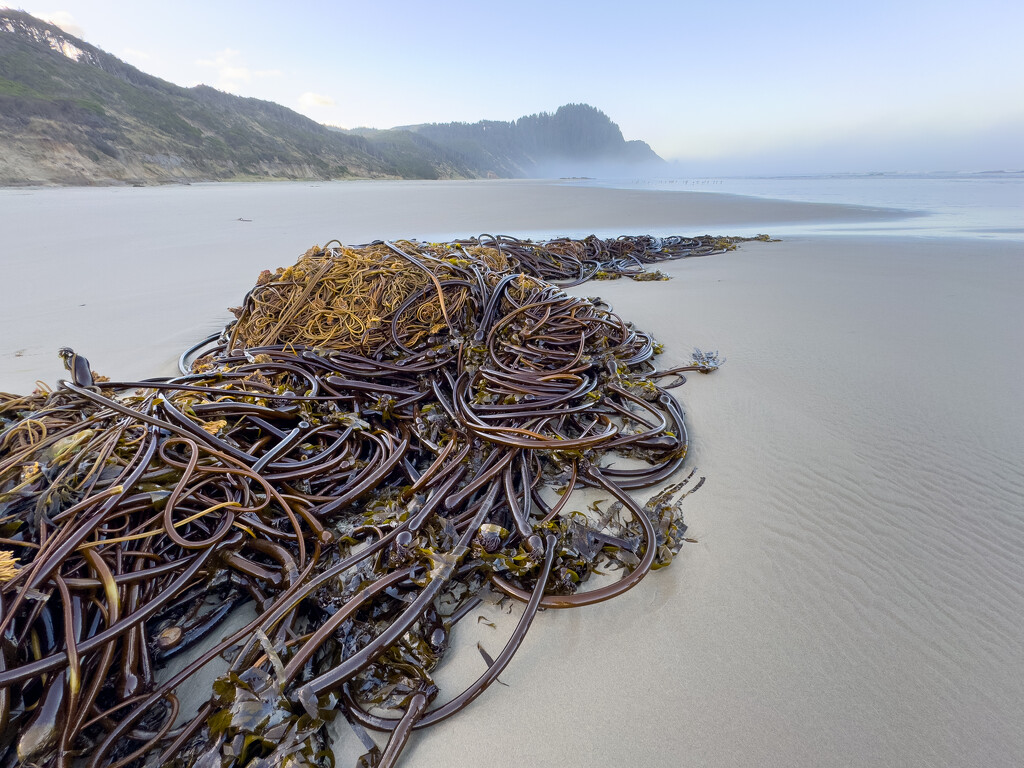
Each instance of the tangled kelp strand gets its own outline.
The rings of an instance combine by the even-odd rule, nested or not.
[[[522,643],[538,609],[584,606],[619,595],[671,560],[686,538],[678,503],[703,481],[692,476],[658,491],[643,505],[630,492],[663,484],[681,468],[688,446],[681,407],[670,391],[689,370],[708,372],[718,367],[717,354],[697,351],[692,364],[657,370],[655,341],[599,303],[569,296],[548,280],[575,282],[604,272],[635,276],[659,259],[699,255],[735,244],[727,239],[637,238],[530,241],[486,236],[444,244],[401,242],[311,249],[292,267],[262,274],[226,331],[184,355],[181,377],[132,382],[106,382],[69,350],[61,352],[74,378],[28,396],[0,395],[0,764],[119,766],[140,765],[331,765],[324,727],[340,708],[352,722],[392,733],[384,752],[369,750],[365,760],[391,766],[411,733],[457,713],[495,681]],[[465,691],[444,698],[430,675],[446,654],[450,634],[487,587],[526,604],[505,647]],[[229,668],[213,682],[211,697],[194,712],[177,698],[179,687],[223,653]],[[589,486],[614,499],[607,511],[574,509],[574,490]],[[211,645],[227,616],[247,602],[255,618]],[[164,680],[161,671],[171,658],[189,652],[183,668]],[[550,485],[562,490],[556,501],[545,501]]]
[[[477,238],[446,243],[378,242],[361,247],[312,247],[294,266],[263,272],[242,306],[233,310],[240,321],[233,325],[228,348],[289,344],[348,351],[376,358],[394,346],[409,355],[423,340],[443,334],[453,344],[470,328],[479,342],[493,323],[496,303],[505,296],[507,284],[522,274],[566,288],[594,278],[664,279],[664,274],[647,271],[645,266],[668,260],[729,251],[745,240],[769,238],[765,235],[749,238],[703,236],[698,238],[640,236],[602,239],[591,236],[582,240],[563,238],[538,243],[505,236],[483,235]],[[467,314],[469,301],[490,292],[490,302],[474,307],[478,316]],[[500,281],[489,289],[479,282],[485,278],[480,266]]]

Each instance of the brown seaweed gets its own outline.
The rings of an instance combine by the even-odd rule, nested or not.
[[[0,765],[87,766],[333,766],[325,725],[340,711],[358,726],[391,732],[385,749],[369,748],[363,764],[394,765],[411,733],[456,714],[491,685],[517,652],[540,608],[574,608],[615,597],[670,560],[686,539],[678,502],[702,482],[688,479],[660,489],[644,506],[632,492],[668,482],[682,465],[688,448],[682,408],[670,391],[686,371],[714,371],[718,356],[698,351],[691,364],[658,370],[656,342],[598,302],[571,297],[557,286],[609,275],[640,277],[653,262],[735,248],[736,239],[635,238],[531,241],[486,236],[443,244],[404,242],[310,249],[293,267],[263,273],[224,332],[186,352],[179,377],[114,383],[94,375],[84,357],[61,350],[73,378],[27,396],[0,394]],[[431,677],[459,620],[473,610],[486,587],[526,603],[524,612],[503,649],[465,692],[442,695]],[[204,704],[187,713],[176,691],[220,655],[229,662]],[[573,491],[596,487],[615,501],[607,511],[573,509]],[[251,604],[255,617],[224,637],[224,619],[242,604]],[[173,675],[164,666],[178,655],[188,661]],[[594,577],[618,569],[622,574],[592,587]],[[545,487],[562,490],[553,503]],[[632,466],[611,465],[626,455]]]

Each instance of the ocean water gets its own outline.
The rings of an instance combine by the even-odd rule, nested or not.
[[[907,214],[902,218],[851,224],[847,222],[774,226],[771,234],[781,236],[797,234],[866,234],[969,237],[1024,241],[1024,172],[993,172],[989,173],[863,174],[831,174],[827,175],[699,178],[648,178],[568,180],[563,182],[619,189],[641,189],[719,193],[802,202],[829,203],[899,209]]]

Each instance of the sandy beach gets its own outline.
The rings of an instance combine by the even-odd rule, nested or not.
[[[573,290],[580,296],[598,295],[665,344],[664,364],[684,364],[694,347],[719,350],[728,362],[712,376],[692,375],[680,390],[692,442],[688,460],[708,481],[684,506],[691,543],[674,562],[619,599],[578,610],[543,612],[502,678],[465,712],[411,739],[402,764],[415,768],[455,765],[831,766],[1016,766],[1024,760],[1024,474],[1023,346],[1024,244],[1010,240],[848,235],[747,243],[734,252],[659,266],[673,279],[663,282],[591,282]],[[809,204],[701,193],[616,190],[533,182],[351,182],[147,188],[0,190],[0,243],[6,290],[0,310],[0,390],[20,392],[64,376],[56,348],[68,344],[89,357],[95,370],[118,380],[171,374],[183,348],[221,328],[263,268],[287,265],[313,244],[408,237],[445,240],[486,232],[521,236],[713,233],[750,236],[783,225],[891,221],[901,214],[876,208]],[[500,631],[475,623],[457,641],[500,649]],[[458,664],[482,663],[473,648]],[[470,673],[453,664],[451,680]]]
[[[1022,590],[1022,412],[1019,401],[1022,331],[1014,297],[1022,286],[1021,248],[951,242],[846,238],[746,245],[731,255],[672,264],[670,283],[582,286],[581,292],[599,293],[640,327],[655,329],[680,361],[693,343],[721,350],[729,360],[714,376],[694,376],[678,391],[690,421],[693,463],[709,481],[685,503],[690,532],[700,543],[621,600],[573,614],[547,614],[501,690],[464,721],[456,720],[414,746],[415,765],[443,766],[449,740],[466,750],[466,764],[516,765],[515,751],[528,762],[554,766],[584,755],[583,764],[746,766],[1015,766],[1024,750],[1018,723],[1024,714]]]
[[[226,308],[239,303],[262,269],[292,264],[309,247],[337,238],[348,245],[386,239],[446,240],[488,232],[526,237],[603,235],[656,232],[754,235],[775,223],[870,220],[874,217],[893,218],[893,212],[705,194],[609,190],[531,182],[397,182],[222,184],[140,188],[0,189],[3,223],[2,246],[6,283],[20,288],[5,295],[0,343],[0,390],[29,391],[37,378],[52,382],[63,371],[55,350],[67,344],[89,357],[96,370],[120,378],[173,374],[178,354],[190,344],[220,329],[231,317]]]

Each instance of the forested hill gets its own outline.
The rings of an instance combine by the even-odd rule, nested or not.
[[[643,141],[626,141],[617,125],[600,110],[585,104],[570,104],[558,108],[555,112],[530,115],[511,122],[491,121],[414,125],[400,128],[426,138],[470,166],[504,177],[588,175],[635,170],[638,166],[653,168],[664,165],[664,161]],[[372,136],[374,132],[366,131],[361,135]]]
[[[156,183],[238,179],[435,178],[505,177],[551,175],[598,175],[605,167],[661,162],[645,143],[624,141],[618,127],[592,106],[572,105],[512,122],[410,126],[398,130],[333,130],[276,103],[231,95],[203,85],[186,89],[145,73],[86,42],[23,12],[0,9],[0,185]]]

